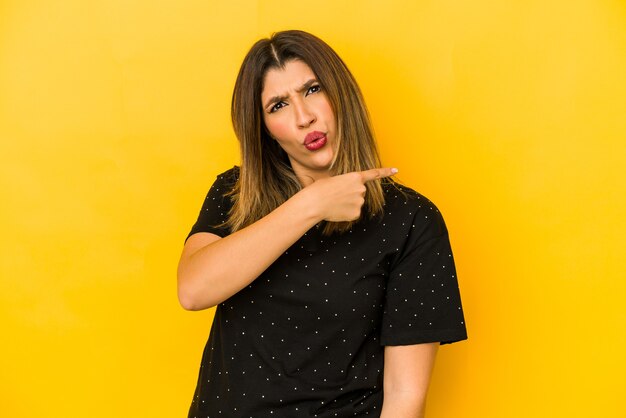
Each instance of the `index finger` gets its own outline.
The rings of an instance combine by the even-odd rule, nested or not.
[[[360,172],[362,179],[364,183],[370,181],[391,176],[398,172],[398,168],[376,168]]]

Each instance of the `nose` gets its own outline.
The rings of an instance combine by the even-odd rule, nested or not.
[[[307,128],[316,121],[316,117],[314,112],[304,103],[295,104],[296,122],[299,128]]]

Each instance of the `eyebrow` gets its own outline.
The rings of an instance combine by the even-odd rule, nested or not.
[[[281,96],[275,96],[269,99],[266,103],[264,107],[265,110],[273,104],[277,103],[286,99],[290,96],[286,95],[283,95]],[[319,82],[314,78],[305,82],[300,88],[295,91],[298,93],[302,93],[302,92],[307,90],[313,85]]]

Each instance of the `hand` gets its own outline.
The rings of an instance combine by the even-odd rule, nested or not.
[[[361,209],[365,201],[364,197],[367,189],[365,183],[373,180],[391,176],[397,173],[398,170],[394,168],[377,168],[364,171],[348,173],[318,180],[302,190],[309,194],[311,203],[317,206],[318,213],[322,220],[334,222],[349,221],[353,221],[359,218],[361,214]]]

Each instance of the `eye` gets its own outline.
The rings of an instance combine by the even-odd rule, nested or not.
[[[281,101],[282,102],[278,102],[271,107],[269,111],[269,113],[273,113],[285,106],[285,102]]]
[[[317,84],[310,87],[307,91],[307,95],[319,92],[321,90],[321,86]]]

